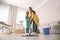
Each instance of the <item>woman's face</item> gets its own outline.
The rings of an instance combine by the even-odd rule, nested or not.
[[[30,7],[29,6],[29,11],[32,12],[32,8]]]

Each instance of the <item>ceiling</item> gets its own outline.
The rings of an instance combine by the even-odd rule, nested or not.
[[[22,8],[27,9],[28,7],[32,7],[34,9],[38,6],[43,2],[47,0],[2,0],[2,2],[8,4],[16,6]]]

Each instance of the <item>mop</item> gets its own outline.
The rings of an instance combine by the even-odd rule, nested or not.
[[[39,35],[31,35],[31,34],[33,31],[31,27],[30,27],[29,31],[29,35],[23,35],[21,36],[24,37],[34,37]],[[25,33],[26,34],[26,30]]]

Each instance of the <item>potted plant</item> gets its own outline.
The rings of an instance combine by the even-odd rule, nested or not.
[[[21,25],[23,22],[24,21],[20,21]]]

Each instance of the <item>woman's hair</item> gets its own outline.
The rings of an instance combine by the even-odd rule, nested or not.
[[[28,7],[31,9],[32,9],[32,7]]]
[[[29,7],[32,11],[35,15],[35,11],[31,8],[33,7]]]
[[[35,14],[36,14],[35,11],[31,11]]]

